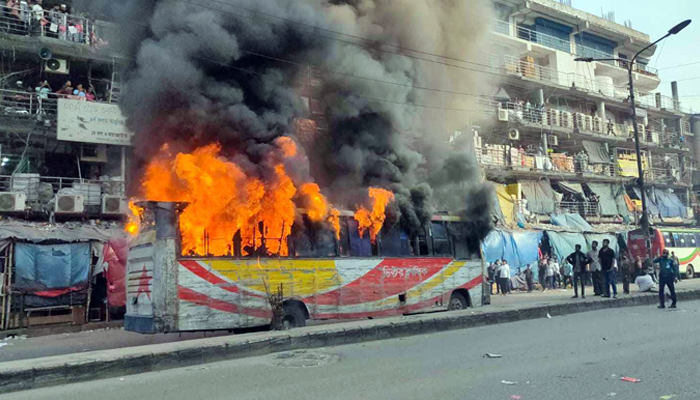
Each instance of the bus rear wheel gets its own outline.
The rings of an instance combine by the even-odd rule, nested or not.
[[[283,312],[284,312],[282,320],[283,325],[283,329],[287,330],[294,328],[302,327],[306,326],[306,317],[304,312],[297,304],[292,303],[290,304],[285,304],[283,307]]]
[[[462,310],[468,308],[468,303],[466,299],[463,294],[457,292],[453,292],[450,299],[448,306],[448,310],[452,311],[453,310]]]
[[[690,265],[687,267],[686,274],[686,279],[690,279],[694,278],[694,269],[692,265]]]

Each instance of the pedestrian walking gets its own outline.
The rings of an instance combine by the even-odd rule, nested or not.
[[[490,294],[493,295],[493,286],[495,281],[496,275],[495,277],[497,267],[496,262],[492,262],[489,266],[487,270],[488,278],[490,285]]]
[[[603,287],[603,281],[601,265],[599,259],[599,255],[598,242],[594,240],[591,245],[591,250],[587,254],[591,260],[590,265],[590,269],[592,277],[593,288],[595,296],[599,296],[603,294],[602,285]]]
[[[573,280],[574,294],[573,298],[578,298],[578,284],[580,281],[581,287],[581,297],[585,299],[585,278],[587,265],[591,264],[592,261],[589,256],[581,251],[581,244],[575,244],[575,251],[568,256],[565,260],[572,266],[573,272]]]
[[[572,276],[572,267],[571,263],[567,260],[564,260],[563,264],[561,267],[561,274],[563,277],[563,285],[564,289],[567,289],[570,283],[573,287]]]
[[[667,286],[670,292],[672,303],[670,308],[676,308],[676,303],[677,301],[674,282],[677,277],[677,273],[673,266],[673,262],[669,256],[669,251],[665,249],[661,257],[655,258],[654,263],[659,263],[659,296],[660,304],[658,307],[662,309],[665,308],[665,287]]]
[[[546,276],[546,269],[548,258],[547,254],[545,253],[541,259],[539,260],[538,269],[538,280],[541,286],[542,290],[542,291],[546,290],[546,284],[545,280]]]
[[[622,275],[623,289],[623,294],[629,294],[630,292],[629,288],[632,281],[632,263],[626,251],[621,255],[620,262],[620,274]]]
[[[550,259],[547,265],[545,270],[546,284],[546,288],[549,289],[554,289],[555,275],[556,268],[554,259]]]
[[[610,298],[611,296],[610,286],[612,286],[613,298],[617,298],[616,264],[616,254],[609,246],[609,239],[603,240],[603,245],[599,253],[599,261],[604,278],[604,292],[603,297]]]
[[[510,267],[506,260],[502,260],[502,263],[499,269],[500,287],[501,294],[504,296],[509,292],[510,270]]]
[[[529,264],[524,273],[526,281],[528,293],[532,292],[534,283],[533,282],[533,272],[530,265]]]

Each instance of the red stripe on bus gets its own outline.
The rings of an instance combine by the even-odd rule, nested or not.
[[[178,299],[181,300],[198,305],[208,307],[220,311],[230,313],[238,313],[260,318],[272,318],[272,311],[268,310],[253,308],[243,308],[239,309],[238,305],[220,300],[212,298],[206,295],[178,285]]]
[[[402,293],[428,279],[446,267],[453,260],[448,258],[412,259],[389,258],[381,261],[376,267],[354,281],[339,288],[323,294],[307,297],[304,301],[311,304],[326,305],[352,305],[375,301]]]
[[[239,293],[240,289],[236,284],[225,281],[208,270],[196,261],[186,260],[179,261],[180,265],[184,267],[199,277],[221,289],[234,293]],[[261,298],[264,296],[247,291],[243,291],[246,296]]]
[[[386,317],[390,316],[401,315],[405,313],[419,311],[427,308],[443,297],[440,295],[424,301],[404,307],[396,308],[392,308],[384,310],[363,312],[341,313],[312,314],[312,318],[319,319],[356,319],[372,317]],[[471,289],[483,283],[483,276],[480,275],[468,283],[454,289]]]

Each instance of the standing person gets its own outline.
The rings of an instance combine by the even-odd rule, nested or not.
[[[501,289],[500,287],[501,293],[504,297],[508,293],[509,289],[508,289],[510,277],[510,267],[506,260],[502,260],[502,264],[499,270],[499,274]]]
[[[533,272],[530,265],[528,265],[524,273],[527,286],[528,293],[532,292],[533,288]]]
[[[622,276],[623,286],[623,294],[629,294],[630,283],[632,282],[632,263],[628,256],[627,251],[621,255],[620,264],[620,272]]]
[[[617,298],[617,294],[616,269],[614,265],[616,261],[616,253],[609,246],[609,239],[603,240],[603,245],[599,253],[599,261],[604,278],[604,293],[603,297],[611,298],[610,287],[612,284],[613,294],[613,298]]]
[[[659,295],[660,305],[657,307],[661,309],[665,308],[665,300],[664,298],[665,286],[668,286],[670,292],[672,303],[670,308],[676,308],[676,300],[677,302],[674,283],[675,278],[677,278],[676,271],[673,266],[673,262],[669,256],[669,251],[665,249],[661,257],[655,258],[654,263],[659,263]]]
[[[555,271],[554,260],[550,258],[550,259],[545,269],[546,285],[546,289],[553,289],[554,287]]]
[[[547,254],[545,253],[541,259],[539,260],[538,271],[538,280],[541,286],[542,290],[542,291],[546,290],[546,284],[545,279],[546,269],[548,258]]]
[[[594,294],[595,296],[599,296],[603,294],[602,287],[602,272],[599,258],[598,241],[593,241],[591,245],[591,250],[587,254],[591,260],[590,265],[590,269],[592,277]]]
[[[489,265],[489,266],[487,270],[488,278],[490,285],[490,294],[493,295],[493,285],[495,281],[496,265],[495,261]]]
[[[581,251],[581,244],[575,244],[575,251],[566,258],[567,262],[573,266],[573,280],[574,294],[573,298],[578,298],[578,281],[581,285],[581,297],[585,299],[585,286],[586,266],[592,262],[589,256],[585,254]]]
[[[564,289],[567,289],[570,283],[573,287],[572,276],[572,266],[570,262],[566,259],[565,259],[562,265],[561,270],[561,274],[563,277],[563,285]]]
[[[679,270],[680,266],[679,259],[675,254],[675,252],[671,252],[671,254],[670,258],[673,262],[674,267],[676,272],[676,276],[678,277],[678,282],[680,282],[681,281],[680,276],[680,272]],[[687,277],[689,279],[693,277]]]

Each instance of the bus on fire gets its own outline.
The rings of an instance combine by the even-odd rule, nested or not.
[[[397,226],[385,225],[374,242],[358,231],[358,223],[351,212],[339,212],[337,232],[316,232],[311,240],[305,235],[297,235],[295,226],[287,239],[288,247],[286,256],[281,253],[280,237],[269,237],[263,224],[248,231],[249,237],[237,232],[228,237],[206,234],[202,240],[207,248],[215,241],[227,241],[228,254],[216,257],[182,253],[179,217],[183,206],[177,203],[144,202],[140,211],[141,229],[132,241],[129,254],[127,278],[127,313],[125,317],[125,329],[145,333],[234,329],[269,325],[274,322],[285,328],[304,326],[307,319],[353,319],[447,310],[457,310],[481,305],[484,266],[479,256],[478,244],[469,243],[459,217],[435,215],[426,231],[410,237]]]

